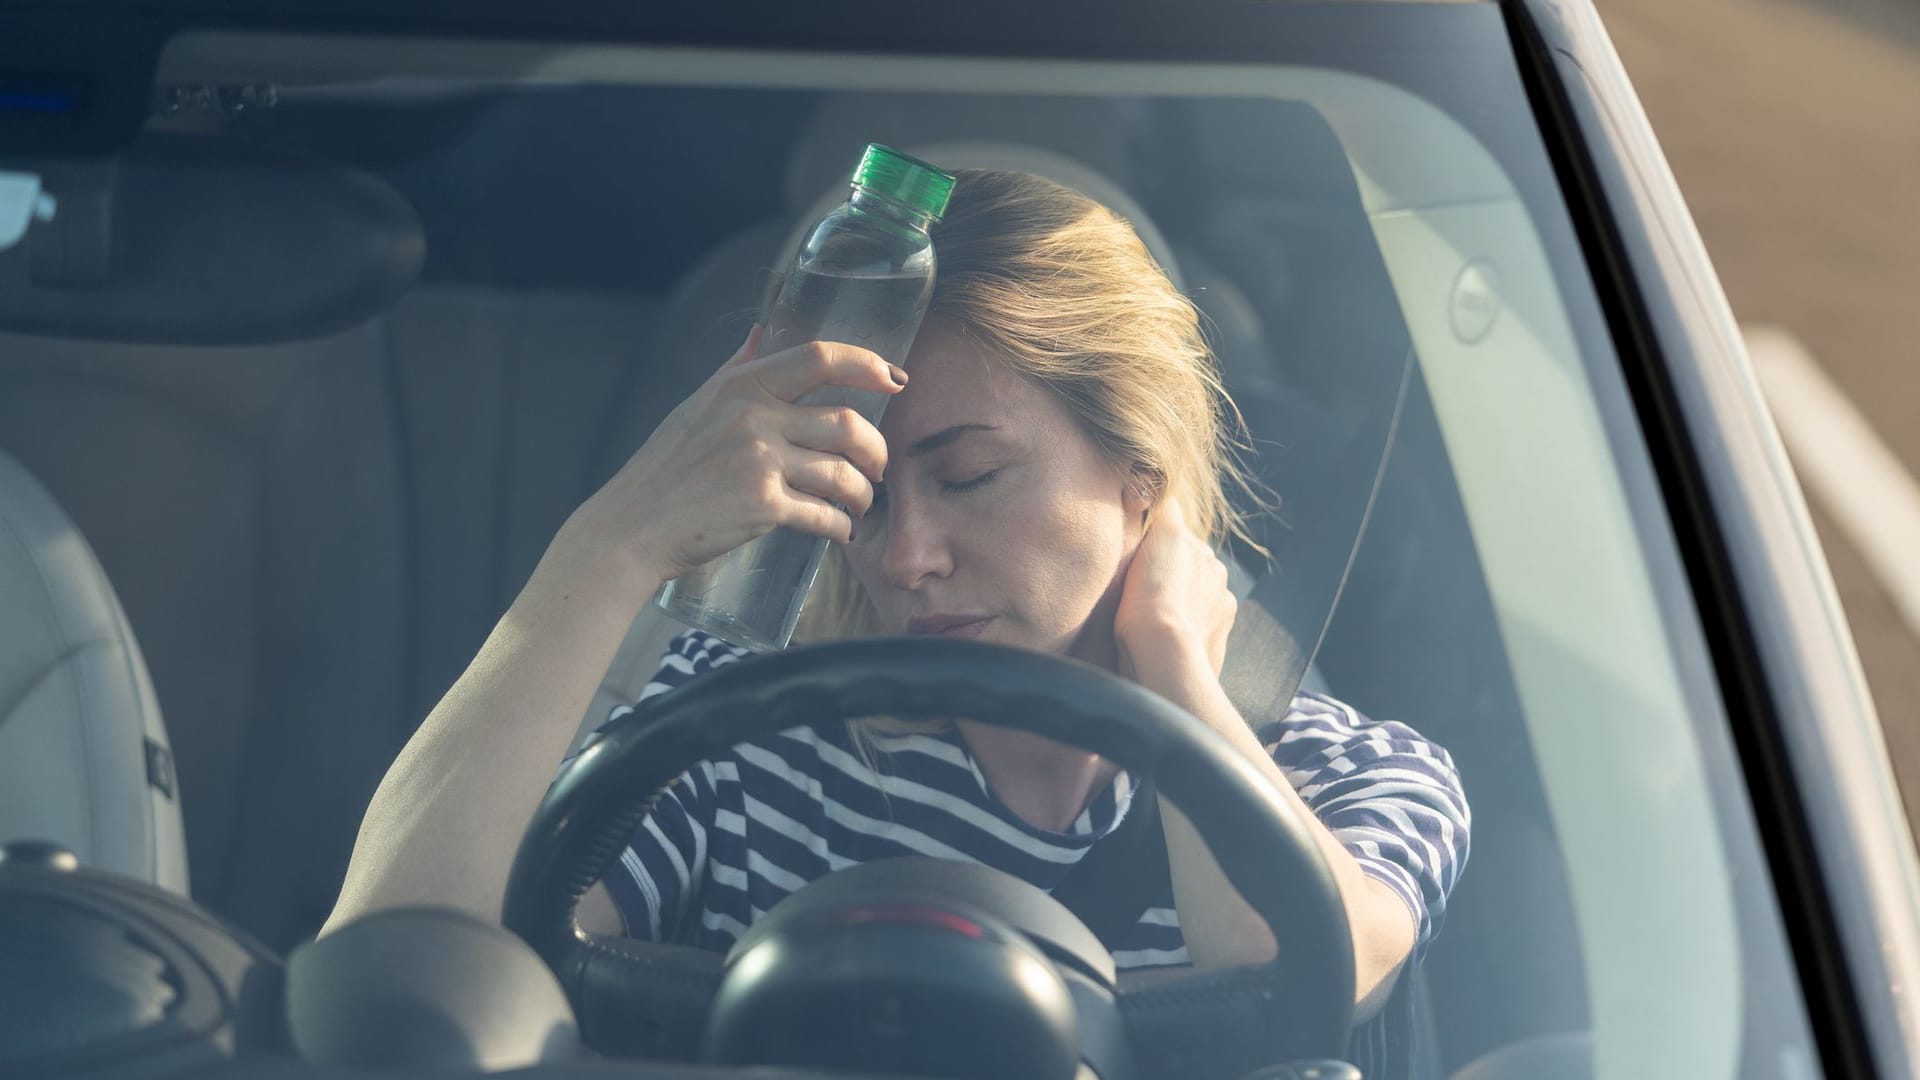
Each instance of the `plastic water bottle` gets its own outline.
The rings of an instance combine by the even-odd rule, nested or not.
[[[760,352],[764,355],[811,341],[839,342],[864,347],[903,367],[931,297],[935,279],[935,255],[927,229],[943,215],[955,180],[950,174],[879,144],[869,144],[853,176],[851,198],[816,225],[803,244],[769,313]],[[786,647],[829,540],[781,527],[665,585],[656,602],[674,618],[737,645],[761,652]],[[802,396],[801,405],[850,405],[876,424],[891,395],[829,386]]]

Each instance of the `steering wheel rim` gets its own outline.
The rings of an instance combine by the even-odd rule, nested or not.
[[[631,987],[669,983],[688,1016],[718,982],[719,956],[682,947],[589,934],[577,924],[578,900],[611,866],[659,796],[683,771],[744,741],[827,719],[882,715],[911,719],[975,715],[1099,754],[1133,773],[1153,773],[1160,791],[1188,817],[1229,879],[1274,932],[1281,955],[1268,964],[1205,971],[1121,996],[1126,1023],[1161,1029],[1196,1044],[1231,1003],[1281,1014],[1265,1018],[1262,1034],[1290,1057],[1339,1057],[1352,1016],[1354,966],[1350,932],[1336,882],[1301,813],[1222,737],[1189,713],[1130,681],[1076,661],[990,643],[914,637],[840,641],[758,656],[716,670],[613,725],[561,772],[524,834],[509,877],[502,919],[547,961],[588,1024],[589,981]]]

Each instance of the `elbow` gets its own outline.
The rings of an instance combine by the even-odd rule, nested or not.
[[[1355,1022],[1369,1018],[1386,1002],[1410,958],[1416,941],[1417,927],[1405,902],[1387,885],[1371,877],[1364,877],[1364,896],[1359,904],[1349,904],[1355,966]]]

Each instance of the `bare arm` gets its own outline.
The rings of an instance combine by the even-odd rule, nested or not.
[[[1307,807],[1228,699],[1218,680],[1236,605],[1227,585],[1225,568],[1208,545],[1192,534],[1176,501],[1160,506],[1128,569],[1115,625],[1124,671],[1138,683],[1186,709],[1225,737],[1302,815],[1338,886],[1350,926],[1354,956],[1357,1019],[1370,1017],[1385,1001],[1416,941],[1417,927],[1405,903],[1390,888],[1371,877]],[[1266,962],[1277,954],[1277,945],[1267,925],[1234,888],[1188,818],[1163,800],[1161,805],[1179,921],[1193,962],[1202,967]]]
[[[498,919],[509,869],[520,838],[635,613],[651,590],[643,581],[621,590],[576,587],[569,581],[592,581],[594,576],[545,562],[492,632],[470,666],[421,725],[384,777],[362,822],[343,890],[325,930],[378,908],[419,903],[449,904],[490,920]]]
[[[1384,1003],[1415,943],[1416,925],[1405,903],[1387,886],[1364,872],[1351,854],[1312,813],[1246,725],[1210,671],[1176,661],[1141,682],[1193,713],[1225,736],[1291,802],[1302,817],[1333,874],[1347,914],[1355,960],[1356,1021],[1370,1017]],[[1235,890],[1189,819],[1163,800],[1161,804],[1178,914],[1195,966],[1246,964],[1271,959],[1277,951],[1273,936],[1257,913]]]
[[[659,584],[781,525],[843,541],[872,500],[872,485],[885,467],[885,445],[876,428],[850,409],[795,405],[796,398],[825,383],[892,394],[905,385],[905,375],[871,352],[845,345],[814,343],[756,358],[757,331],[705,385],[671,414],[620,472],[572,515],[464,674],[427,717],[383,778],[363,820],[341,895],[325,930],[382,907],[428,903],[454,906],[496,921],[516,847],[594,692],[637,613]],[[613,912],[603,895],[585,904],[585,916],[605,930]]]

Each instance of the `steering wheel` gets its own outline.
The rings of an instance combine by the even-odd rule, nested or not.
[[[529,942],[555,972],[572,1002],[587,1041],[607,1053],[691,1058],[723,975],[723,958],[705,950],[587,933],[576,921],[579,899],[613,864],[658,797],[682,772],[739,744],[793,727],[855,717],[977,717],[1099,754],[1135,775],[1152,775],[1160,791],[1188,817],[1229,879],[1272,931],[1280,949],[1272,963],[1197,971],[1118,988],[1118,1012],[1136,1064],[1145,1075],[1191,1074],[1196,1060],[1220,1061],[1222,1044],[1236,1045],[1234,1069],[1300,1058],[1340,1058],[1346,1049],[1355,985],[1350,931],[1335,881],[1302,816],[1257,770],[1204,722],[1136,684],[1079,662],[993,644],[918,637],[833,642],[756,657],[711,672],[616,723],[565,769],[529,825],[511,870],[502,922]],[[855,867],[813,882],[776,907],[777,911],[868,867]]]

